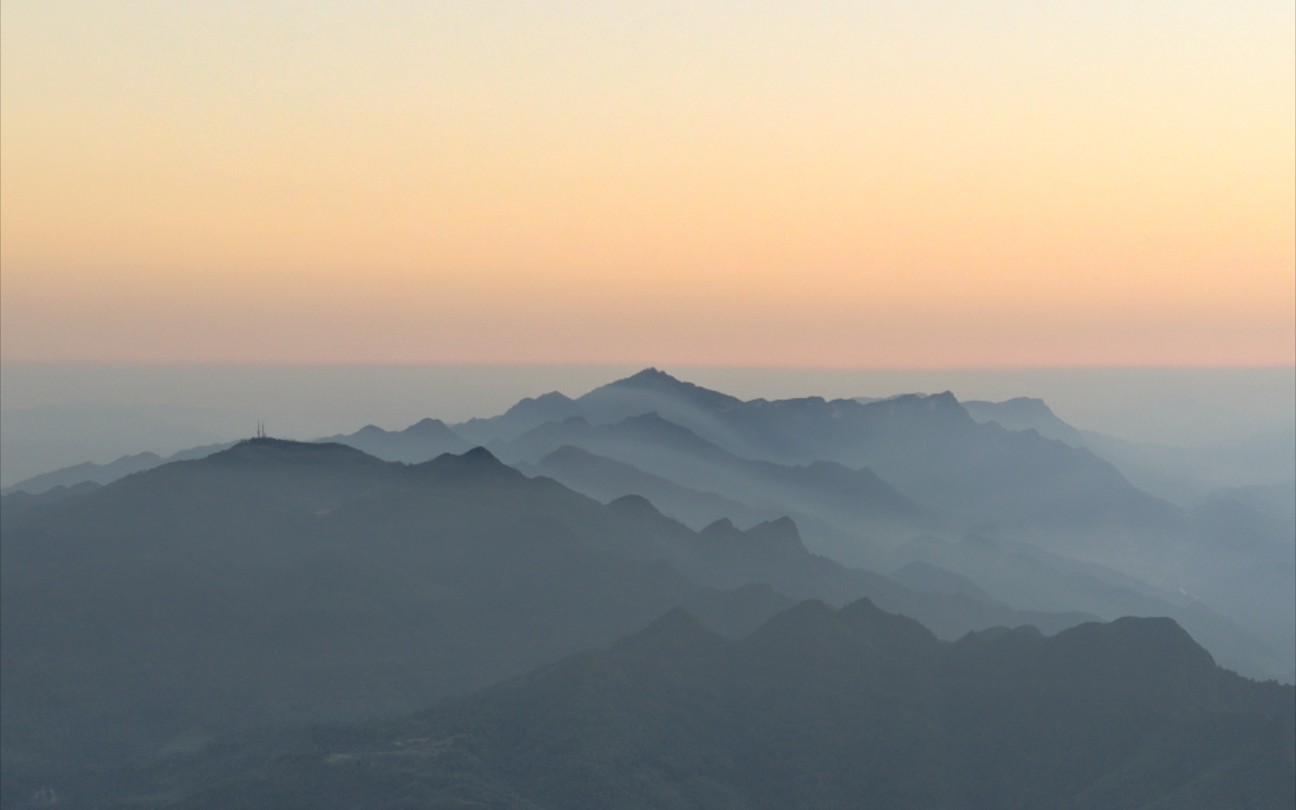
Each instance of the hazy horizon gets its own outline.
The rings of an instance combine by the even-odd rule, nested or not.
[[[520,399],[558,390],[572,397],[640,370],[643,365],[251,365],[27,364],[0,364],[0,409],[5,413],[3,485],[79,461],[107,462],[126,454],[147,451],[164,453],[250,435],[259,419],[276,435],[302,440],[354,431],[368,423],[396,430],[428,416],[452,423],[501,413]],[[1180,445],[1207,445],[1291,429],[1296,408],[1296,368],[1179,369],[824,369],[728,368],[658,365],[678,378],[743,398],[870,397],[950,391],[961,400],[1001,400],[1022,396],[1042,398],[1064,422],[1129,440]],[[37,453],[29,447],[35,430],[51,430],[60,447]]]

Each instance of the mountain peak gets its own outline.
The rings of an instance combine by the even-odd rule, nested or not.
[[[863,635],[875,648],[908,654],[920,653],[934,649],[937,643],[937,637],[919,622],[909,617],[884,611],[868,598],[864,597],[843,607],[839,612],[841,620]]]
[[[677,410],[708,412],[719,412],[742,404],[741,400],[726,394],[683,381],[655,368],[647,368],[631,376],[594,389],[577,400],[578,404],[593,411],[605,421],[616,421],[627,416],[663,409],[672,413]]]
[[[949,390],[932,394],[913,393],[901,395],[868,403],[863,406],[869,409],[876,409],[896,415],[903,414],[937,414],[960,421],[972,421],[964,407]]]
[[[484,447],[477,446],[461,454],[445,453],[429,461],[415,465],[415,469],[459,478],[464,477],[470,478],[487,476],[494,477],[514,477],[525,478],[522,474],[502,462]]]
[[[675,607],[640,631],[617,642],[613,648],[619,652],[629,652],[656,656],[661,654],[694,656],[700,653],[719,651],[727,645],[724,639],[702,625],[693,615],[683,608]]]
[[[768,654],[807,661],[818,659],[825,655],[834,656],[856,644],[853,635],[835,610],[819,599],[810,599],[798,603],[771,618],[743,641],[748,647],[765,650]]]
[[[1172,619],[1163,617],[1139,618],[1126,616],[1107,623],[1087,623],[1064,630],[1047,640],[1053,667],[1074,677],[1120,683],[1125,688],[1145,690],[1158,699],[1186,699],[1192,702],[1210,699],[1216,668],[1215,659]]]
[[[617,382],[623,383],[634,382],[645,382],[650,381],[680,383],[678,379],[667,373],[660,370],[655,367],[648,367],[630,376]]]
[[[450,430],[441,420],[429,417],[425,417],[417,422],[405,428],[402,432],[407,434],[420,433],[443,433]]]
[[[729,537],[737,534],[737,529],[731,520],[727,517],[721,517],[704,527],[700,532],[701,536],[712,537]]]
[[[608,508],[620,515],[628,517],[644,517],[659,518],[665,516],[647,498],[636,494],[628,494],[612,500],[607,504]]]
[[[299,463],[316,465],[322,463],[340,461],[350,462],[365,461],[382,464],[379,459],[347,445],[335,442],[301,442],[283,439],[263,437],[243,440],[224,450],[215,453],[205,459],[217,464],[242,463]]]
[[[766,547],[789,549],[804,550],[804,545],[797,526],[793,520],[785,515],[778,518],[760,523],[749,529],[745,534],[750,538],[759,542]]]
[[[1015,431],[1034,430],[1042,436],[1063,441],[1074,446],[1085,446],[1085,440],[1080,431],[1057,416],[1043,399],[1031,397],[1017,397],[1000,402],[972,401],[962,403],[970,415],[979,422],[993,422],[1008,430]]]
[[[654,410],[641,414],[627,417],[612,426],[639,437],[660,442],[670,441],[674,443],[695,446],[708,443],[696,433],[688,428],[666,418]]]
[[[565,418],[579,414],[579,407],[575,401],[558,391],[551,391],[536,397],[528,397],[521,400],[507,410],[504,415],[515,418],[523,416],[535,418],[544,418],[548,420],[555,420]]]
[[[1136,650],[1155,655],[1161,659],[1195,659],[1199,662],[1214,665],[1213,658],[1174,620],[1167,617],[1141,617],[1125,616],[1106,623],[1091,623],[1064,630],[1055,637],[1059,643],[1066,641],[1080,642],[1094,640],[1132,651]]]

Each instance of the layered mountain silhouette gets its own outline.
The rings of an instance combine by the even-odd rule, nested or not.
[[[1186,507],[1203,497],[1210,497],[1222,490],[1278,484],[1284,488],[1288,507],[1292,504],[1293,459],[1296,455],[1296,431],[1291,429],[1189,447],[1130,441],[1095,431],[1078,429],[1059,418],[1041,399],[1022,397],[1001,402],[965,401],[963,405],[977,422],[993,422],[1013,431],[1034,430],[1042,436],[1059,440],[1073,447],[1086,449],[1110,462],[1130,481],[1143,490]]]
[[[569,452],[563,464],[549,464],[546,470],[575,487],[597,490],[586,483],[596,473],[592,468],[610,459],[621,463],[619,479],[634,477],[629,468],[737,502],[756,514],[796,514],[814,534],[816,548],[852,562],[868,562],[875,553],[867,536],[930,527],[936,519],[930,511],[908,499],[868,469],[851,469],[833,462],[815,462],[808,465],[789,465],[743,458],[652,412],[608,425],[593,425],[579,417],[535,428],[511,442],[492,445],[506,460],[524,462],[543,459],[567,447],[578,447],[587,454],[575,459]],[[656,486],[657,493],[667,496],[663,508],[696,507],[696,498],[687,499],[679,490],[668,493]]]
[[[483,445],[495,440],[509,440],[541,425],[576,417],[587,418],[591,415],[577,402],[556,391],[534,398],[524,398],[503,414],[492,418],[476,418],[453,426],[457,433],[473,442]]]
[[[564,445],[544,456],[537,464],[519,464],[518,468],[526,473],[546,475],[573,489],[605,502],[629,495],[641,495],[665,512],[694,528],[701,528],[723,517],[745,524],[752,524],[778,515],[771,510],[760,511],[715,493],[694,490],[663,477],[647,473],[631,465],[598,455],[571,445]]]
[[[1085,624],[1047,638],[1032,628],[996,628],[946,644],[918,624],[861,599],[836,611],[817,600],[797,603],[740,640],[726,640],[678,608],[601,652],[585,653],[424,713],[386,722],[320,727],[295,735],[219,746],[120,777],[119,793],[137,796],[166,785],[166,807],[317,808],[440,806],[559,809],[664,807],[753,808],[1149,808],[1288,807],[1296,800],[1293,754],[1296,688],[1250,682],[1222,669],[1169,619],[1124,619],[1108,624]],[[114,807],[145,806],[126,798]]]
[[[395,432],[373,427],[315,442],[257,440],[71,468],[21,484],[0,498],[1,807],[59,798],[61,806],[167,806],[318,806],[466,804],[507,807],[632,806],[1158,807],[1266,806],[1292,763],[1290,693],[1221,671],[1215,661],[1254,677],[1296,677],[1296,510],[1281,486],[1204,489],[1173,504],[1149,494],[1101,457],[1102,440],[1069,427],[1038,400],[961,404],[950,393],[871,400],[741,400],[650,369],[573,399],[556,392],[523,401],[499,416],[449,426],[432,418]],[[555,665],[559,658],[606,645],[664,615],[649,631]],[[404,721],[376,722],[437,703],[438,709]]]
[[[1239,623],[1182,594],[1161,591],[1110,569],[1081,563],[1027,546],[972,535],[951,543],[929,536],[915,538],[894,552],[894,579],[920,590],[970,594],[989,601],[1001,600],[1016,607],[1047,611],[1080,610],[1108,620],[1124,616],[1170,616],[1186,628],[1224,664],[1251,677],[1271,677],[1285,672],[1287,659],[1278,647],[1266,643]]]
[[[1025,612],[960,596],[917,592],[878,574],[849,569],[806,550],[792,521],[774,520],[741,532],[726,519],[698,533],[663,515],[641,498],[625,498],[605,506],[544,477],[529,479],[481,448],[415,465],[385,462],[346,445],[255,439],[199,460],[168,464],[31,508],[9,509],[13,495],[1,499],[0,617],[5,785],[16,789],[107,764],[150,758],[214,733],[255,726],[377,716],[407,710],[505,678],[558,656],[607,642],[674,606],[686,606],[721,630],[746,631],[795,598],[816,597],[840,603],[865,595],[922,619],[945,638],[996,624],[1035,623],[1053,630],[1086,620],[1086,615]]]
[[[328,437],[319,441],[345,444],[384,460],[411,463],[418,463],[430,460],[445,453],[463,453],[473,446],[439,420],[426,418],[400,431],[388,431],[371,424],[352,434]]]
[[[87,483],[103,485],[135,473],[140,472],[171,462],[201,458],[230,447],[232,443],[222,443],[192,448],[163,457],[149,451],[122,457],[106,464],[87,462],[71,466],[33,477],[6,488],[5,493],[25,492],[29,494],[41,494],[59,487],[72,488]]]
[[[1221,517],[1220,498],[1230,495],[1202,490],[1176,507],[1135,487],[1112,466],[1086,450],[1101,444],[1094,434],[1074,430],[1038,399],[960,403],[950,394],[906,395],[880,400],[740,400],[649,369],[572,399],[556,392],[520,402],[501,416],[448,426],[430,419],[399,432],[370,427],[335,439],[389,460],[421,462],[443,451],[462,452],[471,443],[486,443],[505,460],[558,480],[601,501],[629,494],[646,495],[658,508],[698,529],[724,516],[745,527],[783,515],[793,516],[810,549],[850,564],[888,572],[902,565],[893,552],[918,535],[936,533],[952,541],[969,533],[1029,546],[1140,580],[1145,590],[1206,603],[1277,653],[1282,674],[1296,665],[1296,620],[1275,616],[1271,606],[1296,600],[1296,570],[1291,521],[1266,517],[1269,507],[1253,499]],[[77,484],[89,475],[101,483],[162,460],[143,456],[100,467],[69,468],[44,481],[24,482],[15,487],[30,492]],[[1268,653],[1237,655],[1210,642],[1223,658],[1256,674],[1271,670]],[[1040,604],[964,571],[981,589],[1010,605],[1039,608]],[[954,560],[925,559],[932,564],[956,572]],[[1139,466],[1121,461],[1121,471],[1142,476]],[[1285,491],[1278,510],[1291,511],[1292,497]],[[1282,457],[1283,440],[1264,445]],[[212,448],[199,448],[185,455],[206,455]],[[1066,609],[1093,610],[1079,601]]]
[[[1074,447],[1086,447],[1084,433],[1058,417],[1042,399],[1028,397],[1018,397],[1000,402],[980,401],[965,401],[961,403],[972,418],[979,422],[994,422],[1011,431],[1033,430],[1043,437],[1058,440]]]

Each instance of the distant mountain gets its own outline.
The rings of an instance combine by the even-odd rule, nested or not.
[[[1088,447],[1120,468],[1130,480],[1149,491],[1187,506],[1212,491],[1253,486],[1287,486],[1296,474],[1296,429],[1290,429],[1261,434],[1234,441],[1185,447],[1128,441],[1092,431],[1085,431],[1084,436]],[[1296,502],[1296,488],[1286,487],[1288,503]]]
[[[21,481],[5,489],[4,493],[19,492],[40,494],[58,487],[72,488],[84,483],[107,484],[131,474],[144,471],[170,462],[201,458],[228,448],[233,443],[220,443],[200,446],[180,451],[164,458],[152,452],[147,452],[125,456],[106,464],[99,464],[88,462],[70,466]]]
[[[1002,604],[969,578],[923,561],[917,560],[904,565],[892,573],[891,577],[902,584],[919,591],[954,595],[961,594],[991,604]]]
[[[1010,430],[995,422],[979,423],[950,393],[900,396],[868,403],[817,398],[746,402],[682,382],[660,371],[650,370],[604,387],[617,408],[604,414],[661,408],[690,421],[685,427],[654,411],[607,425],[584,415],[546,424],[492,448],[511,462],[534,462],[564,445],[576,446],[695,491],[711,492],[755,510],[796,514],[810,547],[851,564],[882,568],[882,551],[930,530],[958,536],[970,531],[990,537],[1033,544],[1051,552],[1124,572],[1168,591],[1186,590],[1255,630],[1262,623],[1265,642],[1293,646],[1280,638],[1283,629],[1261,615],[1292,587],[1284,559],[1267,554],[1256,600],[1237,600],[1237,582],[1254,572],[1240,571],[1224,550],[1228,539],[1217,530],[1206,531],[1200,517],[1134,487],[1113,465],[1089,451],[1041,435],[1037,430]],[[851,486],[842,471],[864,468],[889,489],[926,510],[926,521],[879,507]],[[1002,413],[1065,433],[1067,428],[1038,399],[995,404]],[[796,482],[754,475],[759,463],[800,470]]]
[[[631,465],[598,455],[571,445],[564,445],[546,455],[535,465],[517,465],[522,472],[546,475],[577,491],[604,502],[630,495],[642,495],[663,511],[695,529],[699,529],[721,518],[727,518],[748,525],[779,516],[769,511],[762,512],[714,493],[689,489],[665,478],[647,473]]]
[[[860,601],[836,611],[814,600],[795,605],[737,642],[726,641],[678,609],[602,652],[581,654],[468,697],[401,720],[331,727],[179,757],[122,778],[117,795],[168,795],[154,806],[269,808],[410,807],[585,808],[694,807],[773,810],[790,807],[985,808],[1280,808],[1296,803],[1296,688],[1250,682],[1222,669],[1175,624],[1166,619],[1123,619],[1106,625],[1086,624],[1047,638],[1031,628],[992,630],[943,644],[917,623]],[[128,798],[113,807],[142,806]]]
[[[698,527],[724,515],[746,525],[783,514],[794,516],[810,548],[851,564],[893,571],[886,553],[918,534],[933,532],[956,538],[968,533],[1032,545],[1141,578],[1168,592],[1184,591],[1243,623],[1251,633],[1262,625],[1266,642],[1289,648],[1289,623],[1272,619],[1272,605],[1296,589],[1284,525],[1258,514],[1268,508],[1256,501],[1237,514],[1241,542],[1261,553],[1255,558],[1232,553],[1238,542],[1216,508],[1196,508],[1208,488],[1187,481],[1173,466],[1204,470],[1191,453],[1134,448],[1134,462],[1110,448],[1129,445],[1084,434],[1085,442],[1120,465],[1039,433],[1075,436],[1039,399],[962,405],[951,394],[907,395],[867,402],[816,398],[744,401],[649,369],[573,400],[556,392],[522,401],[501,416],[455,426],[470,439],[488,438],[492,449],[511,463],[536,463],[564,446],[573,446],[656,478],[635,480],[626,467],[600,483],[591,460],[550,471],[576,488],[605,500],[650,486],[656,505]],[[429,420],[399,433],[369,428],[341,439],[388,458],[417,462],[442,450],[462,452],[468,444],[439,422]],[[1208,453],[1202,459],[1256,472],[1264,458],[1291,466],[1290,435],[1221,455]],[[1122,471],[1149,487],[1173,493],[1181,507],[1153,497],[1122,476]],[[1024,432],[972,418],[978,408],[1018,427],[1034,425]],[[72,486],[89,473],[75,470],[45,483]],[[98,480],[111,480],[130,465],[124,461],[120,470],[102,472]],[[632,411],[638,414],[607,425],[607,421]],[[1296,495],[1285,500],[1295,510]]]
[[[580,417],[541,426],[511,442],[491,445],[503,458],[517,463],[540,459],[565,446],[573,446],[696,491],[715,493],[759,513],[792,514],[809,517],[827,526],[828,532],[809,525],[815,548],[851,563],[864,563],[876,557],[867,540],[869,533],[909,532],[932,527],[936,519],[928,510],[906,498],[868,469],[854,470],[832,462],[817,462],[803,466],[744,459],[653,412],[609,425],[592,425]]]
[[[1002,532],[1089,533],[1115,524],[1134,531],[1175,531],[1182,525],[1182,516],[1175,508],[1132,487],[1114,467],[1090,453],[1035,434],[1007,430],[996,424],[978,424],[951,394],[901,396],[864,405],[850,400],[827,401],[810,399],[772,403],[756,402],[730,417],[751,442],[763,442],[771,453],[793,459],[815,458],[868,467],[902,493],[971,526],[991,523]]]
[[[491,445],[512,461],[534,461],[563,445],[574,445],[694,490],[712,492],[751,508],[795,514],[810,547],[848,563],[883,568],[881,551],[930,530],[957,537],[969,531],[1000,540],[1034,545],[1053,554],[1120,571],[1166,592],[1180,592],[1210,605],[1289,658],[1293,624],[1275,617],[1274,606],[1291,604],[1296,575],[1287,540],[1272,532],[1267,541],[1248,531],[1238,538],[1206,512],[1191,511],[1153,496],[1131,484],[1115,466],[1093,452],[1041,435],[1038,429],[1075,436],[1041,401],[1025,399],[995,404],[1001,419],[1033,420],[1031,430],[1010,430],[995,422],[979,423],[950,393],[899,396],[867,403],[817,398],[744,402],[676,380],[663,372],[650,370],[612,385],[620,412],[661,407],[690,420],[687,427],[650,414],[603,426],[583,417],[541,426],[511,442]],[[879,510],[841,509],[846,497],[830,505],[824,495],[839,488],[800,473],[806,488],[819,490],[817,496],[793,496],[786,486],[751,485],[749,476],[734,476],[733,460],[807,468],[824,461],[849,469],[864,467],[889,487],[928,510],[932,520],[924,525],[911,518],[879,519]],[[1241,539],[1256,553],[1234,553]],[[1254,515],[1240,525],[1259,526]],[[617,429],[636,435],[613,438]],[[1254,649],[1246,660],[1264,658]]]
[[[32,494],[39,494],[57,487],[74,486],[85,483],[104,484],[133,473],[153,468],[166,461],[160,456],[150,451],[137,454],[125,456],[105,464],[87,462],[70,466],[24,480],[6,489],[6,493],[11,492],[24,492]]]
[[[971,535],[958,542],[946,542],[931,536],[916,538],[895,551],[893,578],[918,590],[968,593],[985,601],[1006,603],[1018,608],[1046,611],[1072,610],[1083,611],[1108,621],[1123,616],[1170,616],[1180,623],[1221,662],[1249,677],[1266,678],[1282,677],[1293,665],[1291,649],[1280,641],[1285,637],[1275,632],[1263,637],[1185,594],[1160,592],[1131,577],[1041,551],[1032,547]]]
[[[743,456],[753,457],[752,448],[727,425],[727,413],[744,405],[743,401],[735,397],[680,380],[654,368],[648,368],[630,377],[607,384],[584,395],[576,401],[595,424],[613,424],[632,417],[656,414],[664,419],[705,437],[723,448]]]
[[[546,423],[562,421],[573,417],[586,418],[591,415],[577,402],[558,392],[554,391],[535,398],[524,398],[501,415],[489,418],[475,418],[453,426],[456,432],[472,442],[483,445],[494,441],[511,440],[528,431]]]
[[[966,401],[962,404],[977,422],[993,422],[1013,431],[1033,430],[1045,437],[1059,440],[1073,447],[1087,449],[1111,463],[1135,486],[1185,507],[1211,490],[1237,487],[1286,485],[1292,479],[1296,447],[1296,430],[1289,429],[1228,442],[1188,446],[1175,446],[1129,441],[1098,432],[1078,429],[1057,417],[1043,400],[1021,397],[1000,402]],[[1288,501],[1296,501],[1295,494]]]
[[[980,423],[995,422],[1006,429],[1015,431],[1034,430],[1043,437],[1061,441],[1073,447],[1087,447],[1084,433],[1057,417],[1045,402],[1039,398],[1019,397],[1000,402],[976,401],[963,401],[962,405],[975,420]]]
[[[612,422],[651,412],[660,412],[657,408],[641,409],[655,397],[660,398],[660,403],[672,407],[687,407],[703,412],[717,413],[744,405],[743,401],[735,397],[679,380],[672,376],[655,368],[648,368],[631,376],[600,387],[581,397],[579,401],[583,407],[605,422]]]
[[[387,459],[416,462],[443,452],[462,452],[471,443],[487,443],[502,453],[543,427],[579,419],[596,426],[654,414],[740,459],[799,466],[828,461],[855,469],[867,467],[909,498],[973,526],[991,522],[1002,528],[1091,529],[1116,523],[1140,530],[1178,531],[1174,509],[1131,487],[1113,468],[1081,450],[1067,449],[1040,437],[978,424],[950,394],[901,396],[864,404],[851,400],[826,401],[816,397],[778,401],[754,400],[749,402],[679,380],[654,368],[598,388],[575,400],[556,392],[522,401],[497,418],[472,420],[449,428],[432,419],[395,434],[371,426],[349,436],[329,437]],[[690,488],[735,497],[699,480],[681,480],[674,475],[613,454],[615,458]],[[85,472],[68,471],[47,484],[72,485],[86,479],[106,483],[120,476],[114,472],[87,479]],[[513,453],[508,460],[534,462],[567,442],[549,442],[542,453]],[[643,441],[657,440],[641,431]],[[766,504],[746,503],[761,510]]]
[[[817,397],[771,401],[761,399],[745,401],[682,381],[655,369],[648,369],[629,378],[609,384],[576,400],[590,424],[613,423],[620,417],[653,413],[738,457],[790,465],[835,462],[851,468],[867,467],[910,499],[936,509],[969,526],[992,522],[1003,530],[1044,529],[1050,531],[1089,532],[1116,524],[1137,531],[1178,532],[1184,518],[1174,507],[1131,486],[1112,465],[1088,452],[1038,435],[978,422],[950,393],[899,396],[866,403],[849,399],[827,400]],[[1036,399],[1037,406],[1006,405],[1006,411],[1048,409]],[[714,489],[680,480],[674,479],[693,488]],[[662,473],[631,461],[649,472]]]
[[[340,434],[316,440],[322,443],[336,443],[354,447],[383,460],[416,463],[429,460],[443,453],[462,453],[472,446],[439,420],[426,418],[400,431],[388,431],[370,424],[351,434]],[[134,473],[152,469],[166,463],[202,458],[233,446],[233,441],[185,449],[164,458],[149,452],[125,456],[107,464],[82,463],[63,468],[19,482],[5,489],[5,493],[22,491],[37,494],[59,486],[72,487],[85,482],[107,484]]]
[[[97,490],[101,485],[88,481],[68,487],[60,485],[48,490],[35,494],[20,490],[12,491],[2,496],[4,507],[4,514],[12,516],[31,510],[42,510],[52,508],[69,498],[74,498]]]
[[[1274,535],[1296,538],[1296,481],[1289,480],[1277,484],[1231,487],[1211,491],[1198,498],[1194,505],[1196,511],[1215,509],[1231,509],[1236,511],[1240,519],[1248,521],[1259,521],[1264,527],[1260,530]],[[1296,466],[1296,453],[1292,463]]]
[[[410,463],[419,463],[430,460],[445,453],[463,453],[473,446],[439,420],[426,418],[400,431],[386,431],[371,424],[352,434],[329,437],[318,441],[345,444],[383,460]]]

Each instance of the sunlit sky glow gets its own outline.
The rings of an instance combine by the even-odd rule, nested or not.
[[[492,3],[4,2],[0,31],[0,357],[6,362],[518,362],[901,367],[1290,364],[1296,361],[1296,12],[1292,3],[1182,0],[823,3]]]

